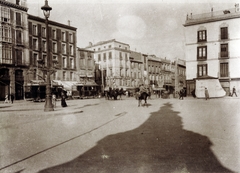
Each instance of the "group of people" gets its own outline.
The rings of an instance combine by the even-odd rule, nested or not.
[[[14,94],[13,93],[9,95],[8,93],[5,97],[5,99],[4,103],[10,103],[10,101],[13,105],[14,99]]]
[[[67,107],[66,99],[67,97],[67,92],[64,90],[62,90],[61,95],[61,106],[63,107]],[[52,103],[55,109],[56,105],[56,102],[57,98],[55,93],[53,93],[52,96]]]

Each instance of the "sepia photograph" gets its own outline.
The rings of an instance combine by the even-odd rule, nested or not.
[[[240,0],[82,0],[0,0],[0,169],[0,173],[217,173],[240,173],[240,8]]]

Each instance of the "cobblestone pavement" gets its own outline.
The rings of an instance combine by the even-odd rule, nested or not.
[[[23,173],[46,172],[164,172],[238,172],[240,169],[240,152],[239,148],[240,140],[240,119],[239,115],[240,107],[240,99],[235,97],[229,97],[207,100],[188,97],[183,100],[173,99],[162,99],[154,98],[148,101],[148,106],[142,107],[137,107],[137,101],[133,98],[124,98],[116,101],[101,99],[67,100],[68,107],[62,108],[59,100],[54,111],[50,112],[44,112],[44,103],[35,103],[28,101],[15,101],[14,104],[6,104],[0,103],[0,172],[19,172]]]

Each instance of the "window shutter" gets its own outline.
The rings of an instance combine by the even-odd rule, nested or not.
[[[41,32],[41,28],[42,29],[40,24],[37,25],[38,29],[37,28],[38,32],[38,37],[40,38],[42,34]]]
[[[28,22],[29,30],[29,35],[32,35],[32,22]]]
[[[29,36],[29,48],[32,49],[32,36]]]

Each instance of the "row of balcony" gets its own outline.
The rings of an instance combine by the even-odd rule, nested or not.
[[[230,56],[228,51],[224,52],[220,52],[218,55],[219,59],[229,59]],[[201,57],[197,56],[197,60],[202,61],[200,60],[204,61],[207,60],[207,56]]]

